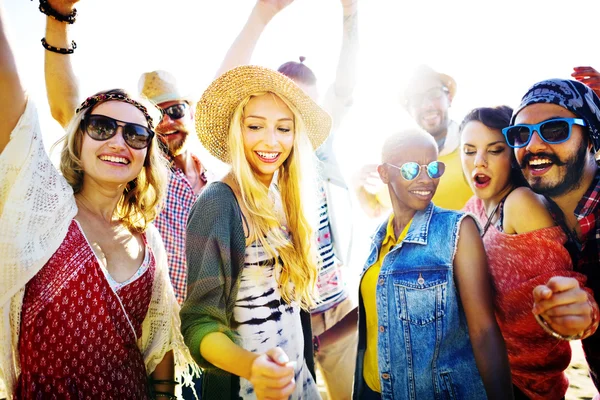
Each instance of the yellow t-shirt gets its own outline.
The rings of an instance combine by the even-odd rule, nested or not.
[[[361,281],[360,289],[365,310],[366,322],[366,331],[367,343],[363,366],[363,376],[367,385],[375,392],[380,393],[381,389],[379,375],[377,345],[378,347],[378,335],[379,331],[377,310],[376,305],[376,290],[383,259],[395,245],[399,244],[406,236],[412,220],[405,227],[399,237],[396,240],[393,225],[393,213],[388,220],[386,235],[383,240],[377,261],[365,273]]]
[[[466,202],[474,195],[463,174],[460,156],[460,146],[452,152],[438,157],[438,161],[444,162],[446,166],[444,174],[440,179],[436,192],[432,200],[435,205],[439,207],[454,210],[459,210],[463,208]]]

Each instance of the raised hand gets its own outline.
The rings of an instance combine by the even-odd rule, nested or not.
[[[593,68],[589,66],[582,66],[578,67],[574,67],[574,71],[571,75],[572,77],[588,86],[600,97],[600,73]]]
[[[294,378],[295,362],[290,362],[288,357],[281,348],[276,347],[271,349],[254,360],[251,369],[251,375],[249,379],[253,386],[258,400],[264,399],[281,400],[287,400],[294,390],[296,386]]]
[[[565,336],[572,336],[580,334],[589,328],[593,321],[592,319],[593,309],[586,291],[580,287],[579,283],[575,278],[561,277],[553,277],[544,285],[540,285],[534,288],[533,293],[534,300],[533,313],[542,317],[555,332]]]
[[[292,3],[295,0],[258,0],[257,5],[258,5],[269,8],[273,13],[274,14],[276,14]]]

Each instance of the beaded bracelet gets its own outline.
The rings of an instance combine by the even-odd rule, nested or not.
[[[67,23],[72,25],[76,20],[77,10],[74,8],[72,12],[68,15],[62,15],[49,4],[47,0],[40,0],[39,10],[43,13],[53,18],[58,21]]]
[[[154,394],[154,396],[155,398],[160,397],[164,397],[170,400],[177,400],[177,397],[172,394],[165,392],[159,392],[155,391]]]
[[[575,335],[567,336],[561,334],[553,330],[551,326],[539,315],[534,315],[535,319],[545,332],[549,334],[555,338],[560,340],[564,340],[569,341],[582,339],[584,332],[579,333]]]
[[[49,51],[61,54],[72,54],[77,47],[76,43],[75,41],[71,41],[71,48],[61,48],[53,46],[47,43],[47,42],[44,37],[43,39],[42,37],[41,42],[44,48]]]

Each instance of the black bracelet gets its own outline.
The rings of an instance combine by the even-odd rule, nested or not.
[[[58,21],[67,23],[72,25],[76,20],[77,10],[74,8],[72,12],[68,15],[62,15],[49,4],[47,0],[40,0],[39,10],[43,13],[53,18]]]
[[[165,392],[161,392],[155,391],[154,393],[154,397],[164,397],[169,399],[170,400],[177,400],[177,397],[172,394]]]
[[[72,54],[77,47],[76,43],[75,41],[71,41],[71,48],[61,48],[53,46],[47,43],[47,42],[44,37],[43,39],[42,37],[41,41],[44,48],[49,51],[61,54]]]
[[[150,378],[150,382],[153,384],[169,384],[178,385],[179,383],[178,381],[165,379],[164,380],[154,379]]]

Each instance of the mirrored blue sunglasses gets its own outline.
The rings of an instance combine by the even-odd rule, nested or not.
[[[399,169],[403,178],[408,181],[412,181],[418,177],[423,167],[426,171],[429,177],[433,179],[438,179],[444,174],[445,170],[445,164],[440,161],[434,161],[426,165],[421,165],[416,162],[408,162],[398,166],[386,162],[386,164],[397,169]]]

